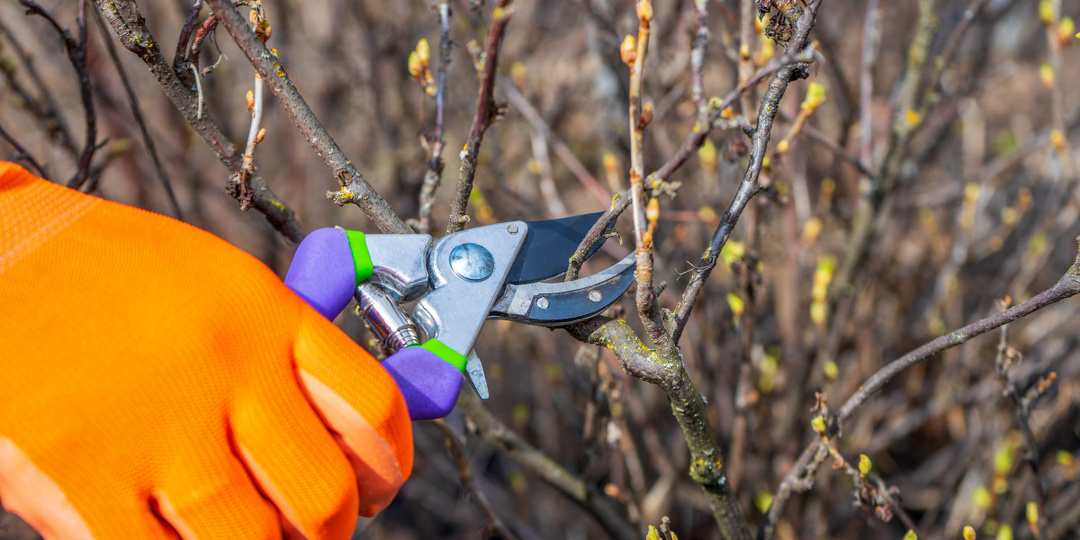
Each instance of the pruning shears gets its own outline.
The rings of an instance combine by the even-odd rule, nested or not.
[[[355,298],[363,315],[380,338],[395,352],[383,362],[404,394],[412,419],[444,417],[454,407],[465,373],[479,396],[486,399],[488,392],[483,366],[472,349],[484,323],[489,318],[506,319],[533,325],[558,327],[595,316],[616,301],[634,280],[633,253],[607,269],[587,277],[567,282],[544,282],[565,274],[568,261],[601,214],[595,213],[542,221],[513,221],[474,228],[435,239],[427,234],[371,234],[334,228],[319,229],[308,235],[298,248],[284,283],[331,321]],[[411,316],[402,306],[415,301]],[[599,242],[587,255],[591,257],[599,247]]]

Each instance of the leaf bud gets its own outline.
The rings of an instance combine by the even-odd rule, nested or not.
[[[639,0],[637,4],[637,12],[640,23],[646,24],[652,20],[653,16],[653,9],[651,4],[651,0]]]
[[[429,65],[430,55],[430,48],[429,44],[427,40],[422,37],[417,43],[415,50],[421,63],[425,66]]]
[[[654,116],[654,108],[651,102],[646,102],[643,107],[640,118],[640,124],[643,129],[646,126],[653,120]]]
[[[629,66],[632,66],[636,60],[636,46],[634,37],[628,34],[621,43],[620,49],[620,53],[622,61]]]
[[[408,68],[410,75],[417,78],[421,77],[423,70],[423,63],[418,52],[414,50],[410,54],[408,60]]]
[[[1026,519],[1030,526],[1037,527],[1039,519],[1039,514],[1038,507],[1037,503],[1033,501],[1029,501],[1026,505],[1025,510]]]

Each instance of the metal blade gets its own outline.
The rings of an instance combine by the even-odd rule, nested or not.
[[[480,398],[484,400],[489,399],[489,393],[486,379],[482,363],[473,349],[467,356],[466,369],[466,373],[475,390]]]
[[[528,222],[528,235],[507,276],[506,284],[523,284],[551,279],[565,272],[570,258],[586,235],[602,214],[602,211],[557,219]],[[590,251],[586,258],[591,257],[604,241],[600,240]]]
[[[508,319],[540,326],[561,326],[589,318],[599,313],[617,300],[634,281],[635,259],[633,252],[613,266],[591,276],[569,282],[550,283],[508,284],[503,294],[491,309],[490,317]]]

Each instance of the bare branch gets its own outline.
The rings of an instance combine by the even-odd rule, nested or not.
[[[14,67],[5,63],[0,66],[10,86],[30,109],[33,114],[42,121],[51,138],[73,157],[78,156],[79,152],[71,134],[59,112],[58,104],[49,86],[45,84],[32,59],[20,43],[0,19],[0,33],[6,35],[12,47],[24,66],[40,95],[43,103],[33,97],[29,89],[20,84],[14,77]]]
[[[440,23],[439,58],[435,99],[436,109],[435,133],[432,141],[427,142],[425,146],[429,147],[428,165],[419,198],[418,233],[429,234],[431,227],[430,217],[435,198],[435,193],[441,182],[441,177],[444,167],[442,156],[446,94],[446,82],[447,70],[451,60],[450,56],[452,44],[449,34],[449,26],[450,8],[446,0],[442,0],[436,7]]]
[[[78,76],[80,93],[84,112],[85,128],[85,141],[79,157],[77,172],[68,183],[68,187],[79,189],[90,180],[92,158],[98,147],[96,139],[96,117],[91,89],[89,74],[86,67],[87,35],[85,16],[86,9],[85,0],[79,2],[77,22],[78,38],[73,38],[68,30],[64,29],[52,16],[35,2],[28,0],[19,0],[26,7],[28,13],[36,14],[44,17],[60,36],[69,59]]]
[[[170,180],[161,161],[156,144],[148,129],[139,101],[119,57],[115,44],[109,35],[99,12],[94,10],[94,15],[102,34],[108,53],[119,75],[133,115],[140,130],[144,143],[153,163],[158,179],[165,192],[176,218],[183,221],[184,217]]]
[[[476,172],[476,167],[485,131],[500,114],[493,98],[493,91],[496,79],[496,71],[500,49],[506,27],[513,15],[513,9],[510,0],[500,0],[495,3],[479,73],[480,81],[478,101],[475,115],[465,147],[461,153],[461,162],[456,192],[451,204],[451,211],[447,230],[448,234],[462,230],[468,220],[466,209]]]
[[[36,170],[38,175],[43,178],[50,179],[42,166],[25,147],[18,143],[3,127],[0,123],[0,136],[14,148],[17,153],[12,159],[24,159]]]

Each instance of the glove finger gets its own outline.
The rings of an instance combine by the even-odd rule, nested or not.
[[[412,432],[405,400],[391,376],[365,351],[327,320],[307,307],[302,314],[295,350],[295,355],[300,379],[312,403],[345,451],[360,482],[360,514],[366,516],[372,516],[389,504],[411,472],[413,460]]]
[[[153,508],[186,540],[221,538],[281,539],[281,531],[278,514],[272,505],[257,490],[243,464],[233,454],[227,454],[209,463],[182,466],[176,485],[168,486],[153,493]]]
[[[358,512],[357,484],[348,460],[292,380],[272,390],[272,395],[258,396],[239,405],[232,418],[235,443],[242,460],[261,491],[277,508],[287,533],[299,533],[308,538],[348,538],[354,530]]]
[[[100,511],[102,494],[93,494],[96,498],[88,501],[86,497],[73,497],[63,492],[55,482],[32,462],[10,439],[0,436],[0,496],[6,509],[20,516],[40,534],[47,538],[84,539],[105,538],[175,539],[176,535],[166,523],[151,513],[151,504],[132,493],[130,497],[118,496],[122,489],[116,489],[108,500],[107,512]],[[88,522],[83,516],[96,518]]]

